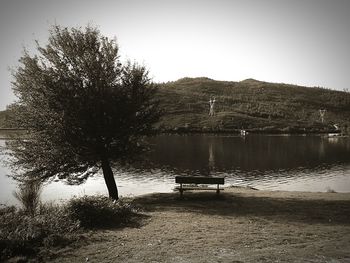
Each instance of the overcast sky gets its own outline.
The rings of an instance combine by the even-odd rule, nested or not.
[[[219,80],[239,81],[249,78],[272,82],[279,82],[310,86],[319,86],[341,90],[350,86],[350,1],[346,0],[180,0],[115,0],[111,1],[67,0],[0,0],[0,28],[1,40],[0,57],[0,111],[15,99],[11,91],[11,77],[8,67],[15,67],[24,47],[33,50],[35,39],[44,44],[47,39],[49,26],[55,23],[64,26],[86,26],[89,22],[99,27],[103,35],[117,38],[122,60],[131,59],[144,64],[149,68],[154,81],[160,82],[175,80],[184,77],[195,77],[204,76]]]

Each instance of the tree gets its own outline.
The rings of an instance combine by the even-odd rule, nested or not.
[[[28,132],[24,139],[19,138],[8,143],[11,157],[11,166],[14,170],[14,177],[18,179],[25,178],[38,178],[43,181],[55,177],[66,180],[71,183],[79,183],[86,179],[91,171],[101,168],[110,197],[118,200],[118,191],[111,166],[113,162],[127,160],[143,151],[142,138],[152,130],[152,125],[160,118],[158,103],[155,99],[156,87],[151,81],[145,68],[137,64],[128,62],[123,66],[120,62],[117,42],[102,36],[98,29],[90,26],[83,28],[63,28],[59,26],[52,26],[47,45],[43,47],[37,42],[37,55],[32,56],[25,50],[19,61],[21,65],[14,70],[13,90],[18,99],[11,107],[14,112],[12,122],[12,126],[24,128]]]

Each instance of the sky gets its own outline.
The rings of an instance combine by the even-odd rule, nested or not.
[[[218,80],[239,81],[249,78],[265,81],[311,86],[317,86],[339,90],[350,88],[350,1],[345,0],[173,0],[94,0],[0,0],[0,111],[15,100],[11,87],[12,76],[9,68],[16,69],[24,47],[35,54],[35,39],[43,46],[49,37],[48,30],[54,24],[71,27],[85,26],[90,23],[98,27],[103,35],[112,38],[116,37],[119,46],[122,61],[130,60],[139,62],[148,68],[151,76],[155,82],[173,81],[185,77],[207,77]]]

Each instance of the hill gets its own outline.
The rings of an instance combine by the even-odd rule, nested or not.
[[[334,124],[338,124],[343,132],[350,129],[350,93],[316,87],[312,88],[286,84],[271,83],[250,79],[239,82],[219,81],[207,78],[183,78],[176,81],[161,84],[159,90],[159,98],[164,111],[164,115],[159,124],[160,128],[167,131],[191,131],[208,132],[212,131],[233,132],[243,128],[255,132],[285,132],[298,133],[331,132],[336,131]],[[216,101],[215,106],[215,116],[209,117],[209,99],[215,97]],[[320,116],[320,108],[326,110],[323,123]]]
[[[237,132],[241,129],[245,129],[251,132],[268,133],[304,133],[337,132],[333,124],[338,124],[342,132],[350,133],[350,93],[316,87],[312,88],[287,84],[271,83],[250,79],[238,82],[224,81],[218,81],[208,78],[183,78],[176,81],[159,84],[158,98],[164,114],[157,126],[160,131],[165,132]],[[8,128],[6,121],[10,113],[3,110],[0,114],[0,128]],[[209,116],[209,98],[215,98],[215,116]],[[320,109],[326,110],[323,123],[320,119]]]

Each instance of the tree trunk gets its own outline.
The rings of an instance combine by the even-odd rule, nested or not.
[[[118,191],[116,183],[114,177],[113,172],[111,168],[110,163],[108,159],[104,159],[103,161],[102,159],[102,168],[105,181],[108,190],[109,196],[109,197],[113,199],[114,200],[118,200]]]

